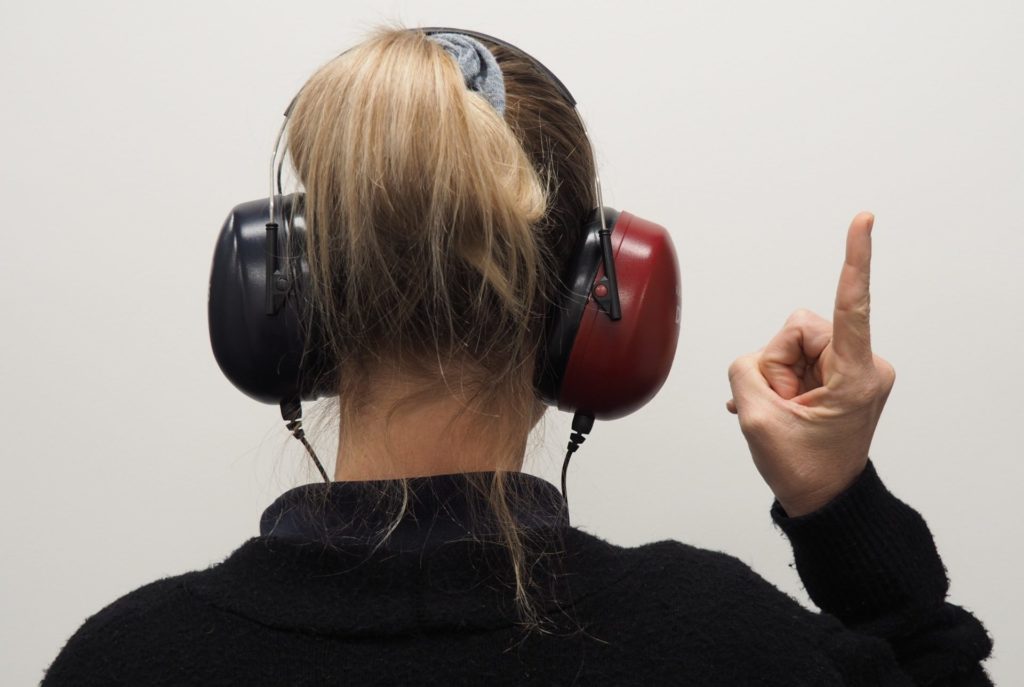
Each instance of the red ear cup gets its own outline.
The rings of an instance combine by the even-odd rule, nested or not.
[[[648,402],[664,384],[672,365],[677,345],[680,326],[680,279],[677,259],[671,239],[666,228],[622,211],[617,218],[611,235],[622,316],[620,320],[614,321],[600,309],[592,297],[587,301],[562,378],[557,401],[559,409],[568,411],[581,410],[603,420],[619,418],[635,411]],[[601,265],[592,283],[592,289],[605,273]]]

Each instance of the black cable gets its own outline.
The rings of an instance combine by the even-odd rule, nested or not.
[[[287,423],[287,429],[292,432],[293,436],[302,443],[313,460],[325,482],[330,483],[330,480],[324,468],[318,458],[314,450],[305,437],[304,432],[301,426],[301,420],[294,420]]]
[[[283,195],[282,184],[282,169],[284,165],[284,160],[282,159],[280,164],[277,166],[276,175],[277,195]]]
[[[318,470],[326,483],[330,483],[331,481],[312,447],[306,438],[302,426],[302,420],[301,401],[297,398],[283,400],[280,405],[283,419],[287,422],[286,426],[293,436],[302,443],[313,460]]]
[[[582,444],[593,427],[594,420],[594,416],[579,410],[574,413],[572,424],[572,432],[568,443],[566,456],[562,466],[561,487],[563,499],[568,510],[568,502],[566,482],[567,482],[567,471],[570,459],[572,455]]]

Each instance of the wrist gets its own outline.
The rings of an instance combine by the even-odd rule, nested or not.
[[[822,508],[839,496],[852,486],[863,473],[867,465],[867,458],[865,461],[855,468],[842,474],[830,476],[828,480],[812,486],[790,491],[784,495],[776,494],[776,499],[787,516],[793,518],[809,514]]]
[[[944,569],[927,526],[920,514],[889,492],[870,461],[852,486],[825,506],[801,517],[788,517],[777,500],[771,508],[772,521],[786,534],[792,545],[797,570],[811,599],[824,612],[834,615],[847,623],[866,622],[899,609],[934,607],[942,602],[948,588]]]

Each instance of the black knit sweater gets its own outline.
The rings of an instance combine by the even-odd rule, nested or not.
[[[518,625],[509,580],[501,571],[504,549],[462,517],[474,506],[455,476],[419,479],[413,493],[422,497],[424,485],[445,498],[418,499],[386,545],[373,550],[368,537],[377,527],[364,491],[338,482],[325,489],[326,518],[309,518],[299,505],[315,484],[289,491],[264,513],[260,532],[216,566],[150,583],[122,597],[85,621],[46,672],[43,685],[787,685],[991,685],[981,665],[992,645],[980,622],[960,607],[945,602],[948,580],[928,529],[917,512],[888,493],[870,463],[856,483],[822,510],[790,519],[776,502],[770,514],[793,544],[798,572],[821,614],[806,609],[731,556],[668,540],[625,549],[568,525],[553,486],[523,473],[516,484],[548,493],[531,512],[515,514],[549,553],[532,571],[545,630],[525,634]]]

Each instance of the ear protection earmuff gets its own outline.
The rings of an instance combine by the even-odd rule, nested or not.
[[[676,253],[665,228],[631,214],[602,206],[599,179],[596,186],[599,204],[583,227],[548,316],[545,338],[537,360],[535,387],[543,402],[574,414],[573,433],[563,469],[563,494],[567,461],[589,432],[595,419],[616,419],[639,409],[657,393],[668,376],[677,346],[680,317],[680,281]],[[310,340],[318,330],[304,305],[309,276],[304,254],[303,193],[281,195],[281,165],[276,166],[277,194],[274,190],[274,165],[294,98],[276,139],[271,164],[271,196],[240,204],[231,211],[220,232],[212,262],[208,306],[209,329],[213,351],[221,370],[236,387],[257,401],[279,404],[290,429],[304,443],[301,426],[301,401],[335,394],[333,380],[322,374],[328,364]],[[484,34],[450,28],[426,28],[423,33],[459,33],[501,46],[526,58],[553,83],[562,97],[575,109],[576,101],[561,81],[539,61],[513,45]],[[325,480],[329,481],[320,463],[312,454]]]

